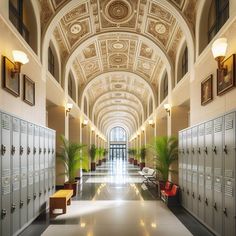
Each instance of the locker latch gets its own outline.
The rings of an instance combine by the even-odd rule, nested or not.
[[[29,155],[31,151],[29,146],[28,148],[27,146],[27,155]]]
[[[14,204],[12,204],[11,208],[11,212],[14,212],[16,208],[16,205]]]
[[[48,152],[49,155],[51,151],[49,147]]]
[[[29,203],[31,200],[31,199],[28,195],[27,201],[28,205]]]
[[[185,150],[183,148],[182,153],[185,154]]]
[[[1,213],[1,217],[4,218],[7,214],[7,210],[6,209],[2,209]]]
[[[46,154],[46,148],[44,148],[44,154]]]
[[[22,155],[24,151],[24,149],[21,145],[20,147],[20,155]]]
[[[204,150],[205,154],[208,154],[208,151],[206,146]]]
[[[15,154],[15,150],[16,150],[14,146],[12,144],[11,149],[11,154],[14,155]]]
[[[1,154],[3,157],[6,151],[6,145],[5,147],[2,143],[1,148]]]
[[[217,153],[216,145],[213,150],[213,151],[216,155]]]
[[[208,199],[206,197],[205,202],[205,204],[208,205]]]
[[[24,205],[24,202],[22,201],[20,201],[20,207],[21,209]]]
[[[35,146],[33,152],[35,154],[36,154],[36,150],[37,151]]]
[[[46,194],[47,190],[45,188],[44,190],[44,194]]]
[[[52,189],[49,187],[48,190],[48,192]]]
[[[34,194],[33,197],[34,195],[34,200],[35,200],[37,196],[35,192]]]
[[[42,194],[41,190],[39,193],[39,196],[43,195]]]
[[[227,215],[227,210],[228,209],[224,208],[223,212],[226,217]]]
[[[192,154],[196,153],[195,152],[194,148],[192,148]]]
[[[187,188],[187,195],[189,195],[189,190]]]
[[[201,203],[201,196],[199,194],[198,199]]]
[[[192,193],[192,197],[195,198],[195,195],[193,191]]]
[[[228,154],[227,145],[225,145],[223,150],[225,154]]]
[[[39,154],[41,154],[42,150],[43,149],[39,148]]]
[[[201,150],[202,149],[198,148],[198,153],[201,154]]]
[[[188,155],[189,153],[189,149],[188,148],[186,152],[187,152]]]
[[[217,205],[215,201],[213,208],[217,211]]]

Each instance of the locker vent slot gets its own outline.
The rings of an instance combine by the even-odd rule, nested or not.
[[[192,178],[192,176],[193,175],[189,174],[188,175],[187,181],[190,182],[191,182]]]
[[[202,175],[200,175],[199,178],[199,185],[202,186],[204,185],[204,179]]]
[[[19,128],[20,124],[19,126],[19,120],[15,119],[13,119],[13,125],[12,126],[13,132],[19,132]]]
[[[192,132],[194,138],[195,137],[197,136],[197,128],[194,128]]]
[[[28,183],[29,185],[33,185],[33,173],[29,173],[28,178]]]
[[[33,135],[33,126],[31,124],[29,127],[28,133],[29,135]]]
[[[44,130],[42,129],[40,129],[40,136],[43,137],[44,137]]]
[[[212,183],[211,178],[209,179],[208,180],[209,176],[208,176],[206,180],[206,189],[207,189],[211,190],[212,188]]]
[[[4,195],[9,194],[11,189],[10,186],[10,176],[5,176],[7,177],[3,177],[2,180],[2,189],[1,192],[2,190],[2,195]]]
[[[203,136],[204,134],[204,125],[200,125],[202,126],[199,126],[199,136]]]
[[[222,130],[222,123],[221,118],[219,121],[218,119],[216,123],[215,121],[214,127],[214,131],[215,133],[223,131]]]
[[[210,174],[211,172],[211,167],[206,167],[206,173]]]
[[[214,174],[217,176],[221,175],[221,168],[215,168],[214,170]]]
[[[10,130],[10,117],[6,115],[3,115],[2,118],[2,128],[8,130]]]
[[[219,178],[215,178],[214,186],[214,190],[217,192],[222,192],[222,186],[221,179]]]
[[[6,168],[2,170],[2,177],[10,176],[10,169],[6,169]]]
[[[225,195],[230,196],[232,197],[233,195],[233,186],[230,186],[226,185],[225,188]]]
[[[233,177],[233,170],[225,170],[225,177]]]
[[[21,133],[22,133],[26,134],[27,132],[27,126],[25,122],[22,122],[21,125]]]
[[[204,171],[204,167],[203,166],[199,166],[199,172],[203,172]]]
[[[34,172],[34,179],[35,183],[38,183],[39,181],[39,173],[38,172]]]
[[[35,136],[39,136],[39,129],[37,128],[35,128],[34,134]]]
[[[211,122],[206,124],[205,133],[206,135],[211,134],[212,134],[212,123]]]
[[[193,174],[193,183],[196,184],[197,184],[197,174]]]

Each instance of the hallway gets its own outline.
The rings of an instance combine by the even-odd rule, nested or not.
[[[138,173],[139,168],[132,165],[120,159],[113,161],[104,163],[94,172],[84,173],[79,187],[77,196],[73,199],[72,203],[68,208],[67,213],[50,219],[48,213],[40,216],[35,222],[22,232],[21,236],[36,235],[50,236],[53,235],[66,235],[71,236],[75,235],[92,236],[106,236],[110,235],[119,236],[149,236],[156,235],[167,236],[175,234],[176,236],[199,235],[209,236],[211,235],[204,227],[194,220],[185,212],[179,212],[186,222],[187,217],[193,221],[190,223],[196,225],[187,225],[191,230],[196,229],[191,233],[166,206],[163,202],[159,200],[155,186],[149,186],[148,189],[142,185],[142,178]]]

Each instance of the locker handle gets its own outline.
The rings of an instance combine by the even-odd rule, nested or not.
[[[16,208],[16,205],[14,204],[12,204],[11,209],[12,212],[14,212]]]
[[[199,194],[198,199],[201,203],[201,196]]]
[[[34,197],[34,201],[37,197],[36,193],[35,192],[33,196]]]
[[[185,150],[183,148],[182,153],[185,154]]]
[[[188,148],[186,152],[187,152],[188,155],[189,153],[189,149]]]
[[[206,146],[204,150],[205,154],[208,154],[208,151]]]
[[[52,149],[52,154],[54,154],[54,149]]]
[[[189,195],[189,190],[187,190],[187,195]]]
[[[15,153],[15,149],[16,151],[15,146],[12,145],[11,148],[11,154],[14,155]]]
[[[35,146],[34,149],[33,153],[36,154],[36,150],[37,151]]]
[[[6,209],[2,209],[1,214],[2,218],[4,218],[7,214],[7,210]]]
[[[20,207],[21,209],[24,205],[24,202],[22,201],[20,201]]]
[[[202,149],[198,148],[198,153],[201,154],[201,150]]]
[[[41,154],[42,150],[43,149],[39,148],[39,154]]]
[[[225,154],[228,154],[227,145],[225,145],[223,150]]]
[[[46,154],[46,148],[44,148],[44,154]]]
[[[42,194],[41,190],[39,193],[39,196],[43,195]]]
[[[49,187],[48,190],[49,191],[52,189]]]
[[[192,154],[196,153],[195,152],[194,148],[192,148]]]
[[[213,208],[217,211],[217,205],[215,201]]]
[[[216,155],[217,153],[216,145],[213,150],[213,151]]]
[[[227,215],[227,210],[228,209],[224,208],[223,212],[226,217]]]
[[[22,155],[24,151],[24,149],[21,145],[20,147],[20,155]]]
[[[45,188],[44,190],[44,194],[46,194],[47,190]]]
[[[27,147],[27,154],[29,155],[31,151],[30,147]]]
[[[208,199],[206,197],[205,202],[205,204],[208,205]]]
[[[193,191],[192,193],[192,197],[195,198],[195,195]]]
[[[49,155],[51,151],[49,147],[48,152]]]
[[[3,157],[6,151],[6,145],[5,147],[2,143],[1,148],[1,154]]]

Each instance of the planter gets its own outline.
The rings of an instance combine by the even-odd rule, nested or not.
[[[78,181],[73,182],[75,183],[65,182],[64,185],[64,189],[72,189],[73,191],[73,196],[72,197],[76,196],[77,191]]]
[[[102,165],[102,160],[99,160],[98,164],[101,165]]]
[[[106,158],[103,158],[103,162],[106,162]]]
[[[142,170],[145,166],[145,162],[141,162],[140,165],[140,169],[142,172]]]
[[[134,160],[133,163],[135,165],[137,165],[137,160]]]
[[[96,171],[96,163],[95,162],[91,162],[91,171]]]
[[[133,164],[134,160],[134,158],[130,158],[130,164]]]

